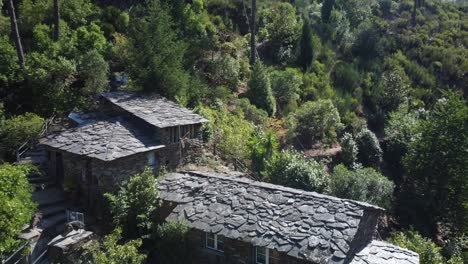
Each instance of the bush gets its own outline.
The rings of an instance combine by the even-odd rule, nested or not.
[[[272,94],[271,85],[268,73],[262,64],[258,59],[253,67],[252,77],[248,84],[249,89],[246,94],[247,98],[249,98],[250,102],[259,108],[264,110],[271,116],[275,114],[276,110],[276,104],[275,99]]]
[[[26,113],[23,115],[15,116],[5,120],[0,126],[0,144],[3,149],[0,151],[4,151],[5,153],[12,154],[16,151],[18,147],[29,140],[33,139],[39,135],[42,129],[44,123],[44,119],[35,114],[31,113]]]
[[[256,125],[264,125],[267,123],[268,119],[268,114],[263,110],[258,108],[251,104],[247,98],[241,98],[243,99],[239,99],[235,102],[238,108],[235,110],[242,111],[243,115],[244,115],[245,119],[255,124]]]
[[[84,254],[82,256],[82,263],[89,263],[111,264],[120,263],[130,263],[134,264],[145,263],[146,255],[138,253],[138,251],[142,244],[141,239],[138,239],[126,242],[125,244],[120,244],[119,242],[122,238],[122,231],[119,227],[110,234],[105,237],[101,243],[94,241],[86,245]]]
[[[302,86],[302,80],[300,72],[296,69],[292,68],[287,68],[283,71],[277,70],[272,71],[270,75],[272,87],[273,94],[275,97],[278,107],[279,112],[286,114],[290,111],[297,105],[297,101],[299,98],[300,87]]]
[[[111,212],[115,226],[119,226],[123,228],[124,237],[129,238],[142,237],[150,234],[153,227],[153,222],[154,213],[158,205],[158,198],[157,179],[155,178],[151,169],[147,169],[143,172],[133,176],[127,181],[123,182],[117,194],[112,194],[108,193],[104,194],[110,205]]]
[[[393,182],[389,180],[384,176],[372,168],[363,168],[355,170],[348,170],[344,165],[340,164],[334,168],[334,171],[330,181],[330,194],[337,197],[362,201],[377,205],[386,208],[390,208],[392,200],[394,186]]]
[[[191,259],[191,247],[188,236],[190,231],[190,227],[186,223],[182,222],[170,222],[157,226],[157,235],[159,239],[157,249],[157,261],[160,263],[165,263],[182,264],[187,263],[187,261]]]
[[[342,149],[341,155],[341,159],[344,164],[348,166],[351,166],[356,162],[357,158],[358,150],[357,145],[353,137],[350,133],[345,133],[341,139],[340,142]]]
[[[28,224],[36,208],[36,204],[31,200],[31,194],[34,189],[28,182],[27,175],[35,168],[31,165],[22,165],[14,166],[6,163],[1,165],[0,166],[0,259],[3,259],[7,256],[15,251],[21,242],[17,237],[24,225]]]
[[[328,175],[323,165],[315,161],[309,161],[301,154],[295,151],[283,151],[276,156],[272,161],[267,163],[264,174],[268,180],[272,183],[294,188],[302,189],[308,191],[313,191],[321,193],[326,192],[328,188]]]
[[[356,137],[356,141],[358,148],[358,161],[366,167],[371,167],[378,168],[382,159],[382,151],[378,140],[375,134],[366,128],[359,132]]]
[[[265,169],[266,163],[272,160],[276,156],[278,149],[278,141],[275,134],[270,130],[265,133],[262,131],[257,132],[257,135],[251,138],[249,142],[249,146],[251,150],[252,171],[258,175],[256,176],[262,176],[261,174]]]
[[[301,142],[307,146],[311,146],[315,143],[320,141],[326,144],[331,144],[336,141],[338,132],[342,129],[343,125],[341,122],[340,116],[337,109],[333,104],[331,100],[319,100],[314,102],[307,102],[300,107],[290,118],[290,136],[293,138],[298,138]]]
[[[403,232],[393,232],[390,237],[389,241],[394,244],[403,248],[405,248],[415,252],[419,254],[420,262],[422,264],[441,264],[445,263],[458,264],[462,264],[463,262],[460,257],[456,256],[448,260],[444,258],[441,254],[441,248],[434,243],[428,239],[423,237],[415,231],[411,230]]]

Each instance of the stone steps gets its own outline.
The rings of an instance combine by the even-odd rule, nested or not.
[[[43,230],[55,227],[61,224],[66,222],[67,218],[66,211],[64,210],[62,211],[57,213],[53,215],[46,217],[42,219],[39,225],[39,228],[43,229]]]

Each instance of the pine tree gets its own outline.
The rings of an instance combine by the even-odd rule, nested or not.
[[[271,85],[268,73],[261,62],[258,60],[254,63],[252,74],[252,79],[248,82],[249,90],[246,94],[252,104],[253,104],[259,108],[263,109],[271,116],[275,114],[276,110],[276,103],[272,93]]]

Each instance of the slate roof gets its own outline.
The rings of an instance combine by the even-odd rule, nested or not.
[[[112,103],[135,116],[142,119],[152,125],[161,128],[183,125],[195,124],[207,122],[208,120],[198,115],[187,109],[182,107],[171,101],[161,96],[155,94],[151,95],[138,93],[139,92],[121,91],[115,91],[102,94],[102,96]]]
[[[106,120],[100,120],[53,134],[41,139],[40,144],[71,153],[96,158],[105,161],[114,160],[123,157],[164,147],[152,137],[136,127],[131,123],[122,118],[114,118]]]
[[[419,264],[419,255],[415,252],[404,249],[388,243],[386,242],[374,240],[356,253],[350,264],[367,264],[371,263],[386,264]]]
[[[245,178],[231,178],[217,174],[209,174],[197,172],[168,174],[159,184],[160,192],[160,198],[165,201],[178,203],[166,220],[180,220],[185,219],[191,227],[207,232],[213,232],[229,238],[276,250],[297,258],[311,261],[315,263],[343,263],[350,253],[351,243],[366,221],[362,221],[365,213],[372,212],[379,216],[383,209],[366,203],[343,199],[256,181]],[[375,230],[375,225],[368,228]]]

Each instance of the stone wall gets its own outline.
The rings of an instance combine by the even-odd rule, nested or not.
[[[255,247],[248,243],[232,239],[224,238],[224,252],[220,252],[212,249],[206,248],[206,233],[199,230],[193,229],[192,230],[189,237],[193,254],[192,263],[217,264],[255,264]],[[294,258],[280,252],[278,263],[285,264],[308,264],[313,263],[303,260]]]

